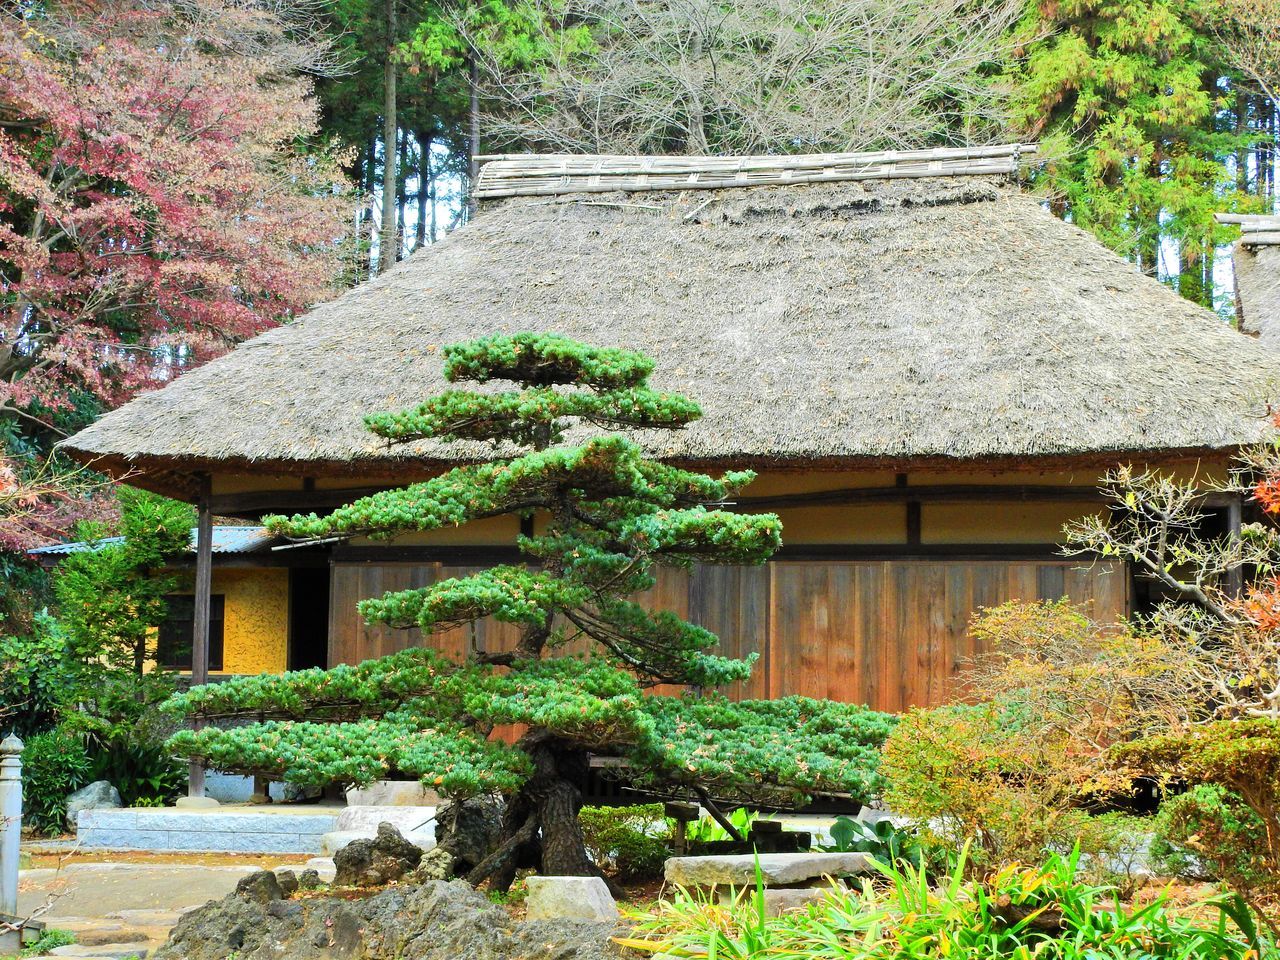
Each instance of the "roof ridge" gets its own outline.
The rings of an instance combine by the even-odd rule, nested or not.
[[[1217,223],[1239,225],[1242,231],[1241,242],[1248,246],[1280,246],[1280,214],[1238,214],[1223,213],[1214,215]]]
[[[672,191],[880,179],[967,176],[1015,175],[1023,157],[1035,154],[1037,145],[1016,143],[993,146],[788,155],[720,156],[656,156],[536,154],[485,155],[478,158],[482,164],[474,195],[478,199],[524,196],[611,192]]]

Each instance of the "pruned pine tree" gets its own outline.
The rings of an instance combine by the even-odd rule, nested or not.
[[[518,642],[502,651],[473,651],[462,663],[416,648],[354,666],[245,678],[192,690],[174,700],[172,710],[199,719],[256,718],[250,725],[181,732],[173,741],[181,753],[221,769],[267,775],[302,784],[355,783],[408,774],[456,798],[499,791],[508,798],[503,843],[467,879],[508,887],[518,857],[535,859],[545,874],[593,875],[577,818],[590,754],[618,757],[632,782],[683,795],[793,799],[815,790],[867,795],[872,788],[876,753],[891,721],[862,707],[798,698],[738,703],[705,690],[747,678],[752,663],[716,655],[714,634],[669,612],[649,610],[628,598],[655,585],[655,564],[761,564],[780,547],[781,524],[775,515],[735,513],[720,507],[754,478],[748,470],[716,478],[649,460],[635,442],[613,433],[565,444],[566,430],[576,424],[611,428],[680,429],[701,415],[693,401],[649,388],[652,360],[634,351],[592,348],[556,335],[517,333],[445,348],[445,373],[448,381],[515,381],[519,389],[502,392],[446,391],[407,411],[369,416],[368,428],[388,441],[487,441],[528,451],[454,469],[424,482],[366,497],[331,514],[269,518],[270,530],[297,540],[359,536],[382,539],[511,514],[537,518],[536,532],[517,540],[525,561],[361,602],[368,622],[433,632],[489,618],[518,626]],[[522,724],[527,730],[514,745],[491,737],[496,726]],[[645,692],[664,683],[697,688],[682,697]],[[568,656],[564,645],[586,641],[594,653]]]

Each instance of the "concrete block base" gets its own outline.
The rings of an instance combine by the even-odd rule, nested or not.
[[[280,853],[320,853],[324,834],[334,830],[340,809],[314,807],[311,813],[287,813],[224,807],[215,809],[134,809],[81,811],[77,826],[77,842],[86,849],[206,852]]]

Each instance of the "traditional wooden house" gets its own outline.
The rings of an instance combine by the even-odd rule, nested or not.
[[[404,407],[442,388],[440,346],[498,331],[558,331],[592,343],[640,348],[657,358],[654,386],[697,398],[706,417],[684,432],[645,438],[654,455],[711,470],[750,465],[761,475],[738,507],[781,514],[786,546],[767,567],[673,570],[657,586],[658,601],[719,633],[728,652],[762,654],[749,693],[831,696],[893,710],[942,698],[974,646],[966,627],[975,609],[1013,598],[1072,597],[1105,618],[1122,616],[1143,602],[1144,587],[1123,565],[1064,559],[1055,549],[1064,522],[1098,509],[1095,480],[1120,461],[1220,474],[1237,447],[1263,438],[1280,357],[1149,278],[1018,189],[1018,148],[914,154],[731,159],[508,158],[486,164],[477,193],[484,203],[473,222],[383,275],[112,412],[63,445],[78,460],[147,488],[199,503],[206,531],[213,515],[253,518],[268,512],[321,511],[364,493],[431,475],[486,449],[432,444],[388,449],[360,426],[366,412]],[[312,622],[306,637],[279,637],[280,645],[338,664],[426,641],[462,653],[470,645],[506,642],[498,625],[424,639],[363,625],[354,606],[361,597],[457,574],[512,554],[515,520],[486,522],[384,544],[350,541],[270,552],[274,564],[324,571],[288,581],[286,622]],[[1226,522],[1239,522],[1239,504],[1223,503]],[[206,593],[211,581],[210,553],[201,551]]]

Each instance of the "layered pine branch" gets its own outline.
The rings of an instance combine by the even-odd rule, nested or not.
[[[384,539],[512,514],[535,519],[535,533],[516,540],[525,561],[363,601],[359,609],[368,622],[423,629],[423,635],[488,618],[518,626],[519,639],[510,649],[476,653],[457,663],[427,649],[415,649],[354,666],[245,678],[195,689],[173,700],[170,710],[207,721],[254,718],[255,722],[227,729],[214,725],[176,735],[179,751],[218,768],[269,775],[300,784],[357,783],[398,774],[418,777],[448,795],[517,791],[534,773],[527,751],[490,737],[497,725],[522,724],[536,740],[625,758],[633,780],[658,787],[694,786],[726,796],[834,792],[866,796],[873,787],[875,755],[891,721],[864,708],[801,698],[737,703],[705,690],[748,678],[752,663],[715,654],[716,635],[669,612],[649,610],[629,598],[654,586],[656,564],[763,564],[781,545],[781,525],[776,515],[736,513],[724,508],[755,475],[743,470],[716,478],[647,460],[640,446],[618,434],[598,435],[579,444],[564,444],[567,429],[581,424],[614,429],[680,429],[701,415],[694,402],[649,388],[652,360],[632,351],[592,348],[555,335],[518,333],[445,348],[445,375],[452,382],[514,381],[518,389],[503,391],[451,389],[409,410],[366,417],[368,429],[392,443],[465,440],[525,447],[526,453],[457,468],[424,482],[363,498],[330,514],[267,518],[270,531],[297,540],[357,537]],[[585,658],[558,654],[563,644],[586,639],[594,652]],[[658,683],[696,688],[684,698],[648,693]]]

